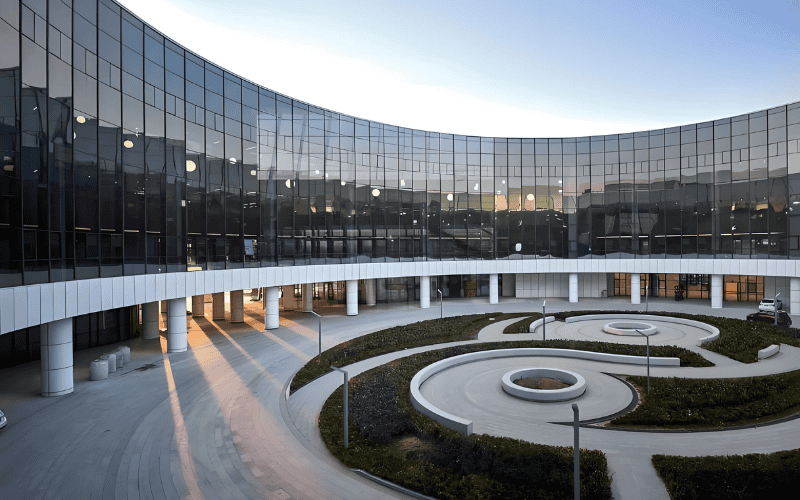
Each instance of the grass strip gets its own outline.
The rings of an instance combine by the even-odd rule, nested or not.
[[[705,349],[744,363],[758,362],[758,351],[771,345],[783,343],[800,348],[800,332],[796,329],[787,329],[766,323],[752,322],[738,319],[670,312],[649,312],[650,315],[675,317],[699,321],[714,326],[720,330],[720,337],[716,340],[704,345]],[[641,314],[641,311],[571,311],[555,313],[556,318],[562,321],[567,317],[591,314]]]
[[[483,435],[463,436],[412,410],[408,389],[411,378],[423,367],[441,359],[474,351],[477,346],[471,345],[438,350],[410,356],[376,368],[350,380],[350,402],[349,449],[343,450],[342,415],[342,392],[340,388],[327,400],[321,412],[319,423],[322,438],[331,453],[348,467],[359,468],[415,491],[442,499],[515,499],[532,498],[565,499],[572,498],[572,448],[540,445],[519,440]],[[605,455],[598,450],[581,450],[581,497],[588,499],[611,499],[610,481]]]
[[[612,421],[610,425],[618,427],[661,428],[718,428],[766,422],[794,414],[800,409],[800,370],[787,373],[749,378],[724,379],[650,378],[651,392],[644,395],[642,402],[635,410]],[[638,387],[646,387],[647,379],[641,376],[631,376],[627,379]]]
[[[797,494],[797,483],[800,478],[800,450],[789,450],[766,454],[693,457],[653,455],[652,462],[658,474],[663,479],[672,500],[758,500],[766,498],[790,498]]]

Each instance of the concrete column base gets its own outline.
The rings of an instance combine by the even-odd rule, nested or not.
[[[569,273],[569,303],[578,303],[578,273]]]
[[[377,301],[376,299],[377,295],[375,279],[365,279],[365,284],[366,300],[367,306],[375,306]]]
[[[723,308],[723,275],[711,275],[711,308]]]
[[[640,273],[632,273],[631,276],[631,304],[641,304],[641,292]]]
[[[358,315],[358,280],[346,280],[346,311],[347,316],[353,316]]]
[[[275,329],[279,328],[280,287],[267,287],[265,290],[265,329]]]
[[[225,319],[225,307],[224,292],[220,292],[212,294],[212,319],[215,321],[220,321]]]
[[[309,312],[313,311],[313,284],[304,284],[302,290],[303,308],[304,312]]]
[[[159,338],[160,334],[159,329],[159,302],[152,302],[150,303],[146,303],[142,305],[142,320],[143,324],[142,337],[145,340],[150,340]]]
[[[40,326],[41,376],[41,392],[43,396],[58,396],[72,393],[74,389],[73,368],[73,318],[67,318]]]
[[[430,276],[421,276],[420,279],[420,308],[425,309],[430,308]]]
[[[243,290],[236,290],[230,292],[230,311],[231,317],[230,321],[233,323],[244,323],[243,298]]]
[[[192,297],[192,316],[197,317],[204,316],[204,295],[196,295]]]
[[[180,298],[168,300],[167,334],[167,349],[168,353],[186,352],[188,343],[187,334],[186,303],[186,298]]]
[[[489,304],[499,304],[498,291],[498,274],[489,274]]]

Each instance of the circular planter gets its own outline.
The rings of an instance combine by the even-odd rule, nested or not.
[[[637,328],[643,334],[649,336],[658,333],[657,328],[653,325],[648,323],[632,321],[614,321],[603,326],[603,331],[611,334],[625,336],[639,336],[640,334],[636,332]]]
[[[586,390],[586,380],[580,375],[571,371],[549,368],[525,368],[506,373],[502,378],[502,387],[505,392],[515,397],[537,402],[557,402],[571,400],[583,395]],[[513,382],[523,378],[551,378],[570,385],[569,387],[553,390],[530,389],[518,385]]]

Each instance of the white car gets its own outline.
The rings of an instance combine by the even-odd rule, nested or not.
[[[775,299],[769,299],[765,298],[760,302],[759,306],[759,310],[762,311],[775,312]],[[777,306],[778,310],[782,310],[782,303],[779,298],[777,301]]]
[[[2,411],[0,409],[0,428],[2,428],[6,426],[7,424],[7,419]]]

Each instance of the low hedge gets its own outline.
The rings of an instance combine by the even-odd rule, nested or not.
[[[635,410],[612,421],[610,425],[621,427],[696,428],[716,428],[766,422],[796,413],[800,407],[800,370],[786,373],[766,376],[734,379],[707,379],[651,378],[651,393],[645,395],[641,403]],[[632,376],[627,379],[639,387],[646,387],[647,379],[641,376]]]
[[[295,374],[290,387],[291,394],[306,384],[329,371],[331,365],[342,366],[358,362],[368,358],[412,347],[467,340],[476,340],[479,331],[493,322],[516,317],[530,315],[530,313],[509,313],[496,312],[428,320],[390,328],[364,335],[342,343],[327,350],[313,358]]]
[[[541,313],[532,314],[521,320],[513,323],[509,325],[504,329],[503,334],[510,334],[529,333],[530,324],[542,317]]]
[[[657,472],[664,482],[672,500],[758,500],[766,498],[790,498],[797,494],[797,484],[800,479],[800,450],[789,450],[766,454],[755,454],[724,456],[693,457],[653,455],[652,462]]]
[[[408,387],[411,379],[421,368],[441,359],[473,351],[476,346],[468,345],[422,353],[378,367],[353,378],[350,383],[350,402],[349,449],[343,450],[342,415],[342,389],[337,389],[326,402],[320,414],[319,426],[322,438],[331,453],[348,467],[362,469],[420,493],[442,499],[476,499],[573,498],[573,448],[540,445],[514,439],[481,435],[463,436],[414,411],[410,401]],[[603,453],[596,450],[581,450],[581,497],[588,499],[611,499],[611,491],[606,459]]]
[[[670,312],[649,312],[650,315],[677,317],[699,321],[714,326],[720,330],[720,337],[716,340],[704,345],[704,348],[744,363],[752,363],[758,361],[758,351],[771,345],[783,343],[800,348],[800,339],[796,338],[794,332],[768,323],[752,322],[738,319]],[[572,311],[555,313],[556,318],[561,321],[568,317],[592,314],[615,314],[619,313],[634,314],[642,314],[641,311]]]

